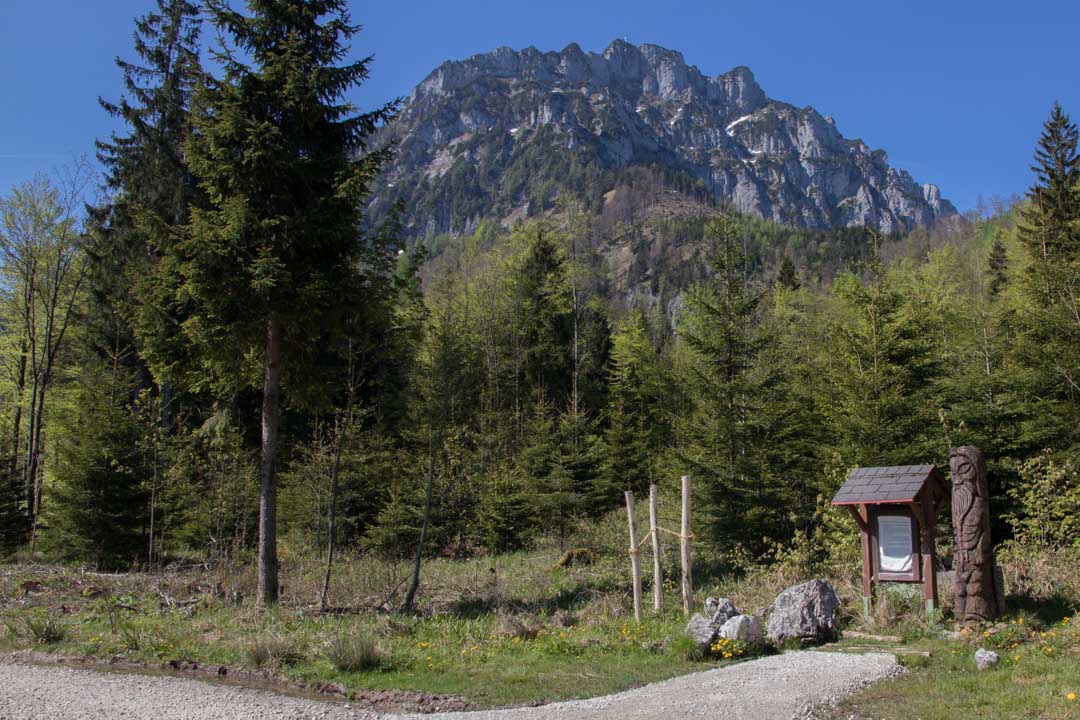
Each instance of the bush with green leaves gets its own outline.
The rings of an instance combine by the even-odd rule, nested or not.
[[[1069,546],[1080,548],[1080,473],[1070,459],[1060,460],[1048,451],[1020,465],[1021,483],[1009,489],[1009,494],[1017,509],[1008,519],[1017,538],[1022,541],[1046,547],[1062,547]]]

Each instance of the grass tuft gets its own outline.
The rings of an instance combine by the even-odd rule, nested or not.
[[[249,664],[258,669],[274,665],[281,667],[292,667],[305,660],[305,653],[299,648],[295,642],[287,638],[269,635],[257,638],[246,647],[245,652]]]
[[[19,621],[10,621],[6,623],[10,634],[27,640],[36,645],[53,645],[61,643],[67,638],[68,634],[66,626],[48,615],[34,613],[26,616]]]
[[[353,631],[335,635],[328,646],[326,652],[326,656],[336,669],[343,672],[366,672],[379,668],[385,662],[385,656],[378,643],[373,637],[367,634]]]

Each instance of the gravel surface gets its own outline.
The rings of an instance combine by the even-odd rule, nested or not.
[[[604,697],[508,710],[399,716],[380,715],[343,704],[283,696],[271,692],[170,677],[107,673],[67,668],[0,663],[0,720],[197,720],[301,719],[404,720],[632,720],[642,718],[806,718],[814,707],[835,703],[843,696],[868,683],[901,672],[893,656],[875,653],[863,655],[805,651],[788,653],[685,676]]]

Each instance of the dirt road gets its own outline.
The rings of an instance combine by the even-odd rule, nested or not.
[[[534,707],[503,710],[411,716],[382,715],[342,704],[285,696],[266,691],[179,678],[109,673],[63,667],[0,663],[0,720],[254,720],[258,719],[397,720],[637,720],[647,718],[681,718],[783,719],[805,717],[811,707],[834,701],[861,686],[900,672],[894,656],[882,654],[847,654],[805,651],[787,653],[685,676],[604,697]]]

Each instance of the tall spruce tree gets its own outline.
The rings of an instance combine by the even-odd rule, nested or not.
[[[1006,249],[1000,237],[995,237],[993,242],[988,260],[989,278],[987,291],[991,299],[997,296],[1004,288],[1008,281],[1008,257]]]
[[[661,367],[659,353],[649,339],[644,313],[634,310],[623,320],[612,339],[612,360],[609,372],[609,401],[606,414],[607,426],[605,435],[607,456],[601,473],[590,492],[590,505],[595,512],[621,504],[621,491],[629,489],[639,493],[647,491],[649,483],[656,481],[655,462],[670,438],[670,384]]]
[[[382,303],[391,286],[392,255],[385,243],[360,241],[361,205],[389,150],[369,148],[373,132],[394,113],[396,102],[359,115],[343,96],[368,77],[370,57],[346,63],[347,43],[359,29],[350,23],[345,0],[249,0],[246,14],[236,11],[223,0],[210,0],[205,7],[222,40],[214,55],[222,69],[221,77],[202,79],[191,101],[193,133],[184,147],[189,168],[207,196],[207,208],[192,208],[190,221],[183,226],[158,228],[154,248],[163,256],[156,268],[156,307],[140,316],[140,331],[158,368],[181,370],[172,349],[180,344],[195,361],[180,374],[189,387],[212,389],[221,394],[261,385],[261,445],[258,598],[265,604],[278,599],[277,522],[277,466],[283,398],[303,407],[327,396],[322,362],[351,320]],[[167,313],[182,312],[185,319],[178,328],[160,322]]]
[[[1080,136],[1077,127],[1056,102],[1045,124],[1036,151],[1032,170],[1036,176],[1036,182],[1029,191],[1030,206],[1023,210],[1020,238],[1036,262],[1033,272],[1045,271],[1041,264],[1076,257],[1080,252],[1080,227],[1076,226],[1080,214],[1080,156],[1077,152]]]
[[[875,465],[908,464],[933,460],[932,448],[944,445],[935,441],[943,434],[935,412],[940,405],[935,393],[942,371],[931,341],[931,328],[926,324],[928,313],[909,303],[875,255],[862,274],[847,271],[835,280],[833,291],[841,306],[829,329],[828,384],[822,388],[821,406],[828,417],[842,461],[847,465]]]
[[[1029,204],[1022,210],[1018,236],[1032,258],[1023,285],[1030,303],[1022,319],[1022,329],[1017,348],[1019,363],[1031,373],[1032,394],[1036,398],[1027,432],[1031,441],[1041,447],[1063,450],[1080,448],[1080,283],[1080,156],[1077,151],[1080,132],[1056,103],[1041,135],[1035,155],[1036,182],[1029,192]]]
[[[679,420],[677,454],[704,490],[710,540],[732,560],[740,550],[756,554],[764,552],[768,541],[790,533],[786,520],[786,479],[770,465],[771,443],[781,442],[787,420],[777,400],[783,395],[783,378],[779,366],[769,361],[775,341],[762,325],[762,293],[749,282],[741,238],[734,218],[722,216],[706,228],[713,244],[707,258],[713,277],[690,288],[686,301],[686,313],[677,330],[688,351],[684,381],[693,404],[691,412]]]
[[[528,239],[528,249],[517,270],[515,303],[519,323],[521,391],[526,395],[544,399],[557,409],[566,406],[571,399],[573,370],[571,351],[574,325],[571,291],[565,254],[560,246],[560,238],[547,227],[538,224]]]
[[[184,160],[183,146],[191,132],[190,98],[202,71],[199,60],[201,23],[199,5],[188,0],[157,0],[157,10],[136,19],[134,41],[136,61],[115,60],[123,76],[124,94],[117,103],[98,99],[105,111],[124,124],[126,131],[96,143],[99,159],[105,169],[106,203],[89,209],[88,282],[93,310],[85,318],[90,341],[102,356],[122,349],[122,362],[137,373],[139,385],[149,384],[145,365],[141,362],[131,322],[141,295],[153,295],[155,288],[146,286],[156,259],[147,236],[148,224],[179,226],[187,221],[191,205],[198,201],[199,190]],[[162,404],[164,414],[169,412],[168,398]]]

